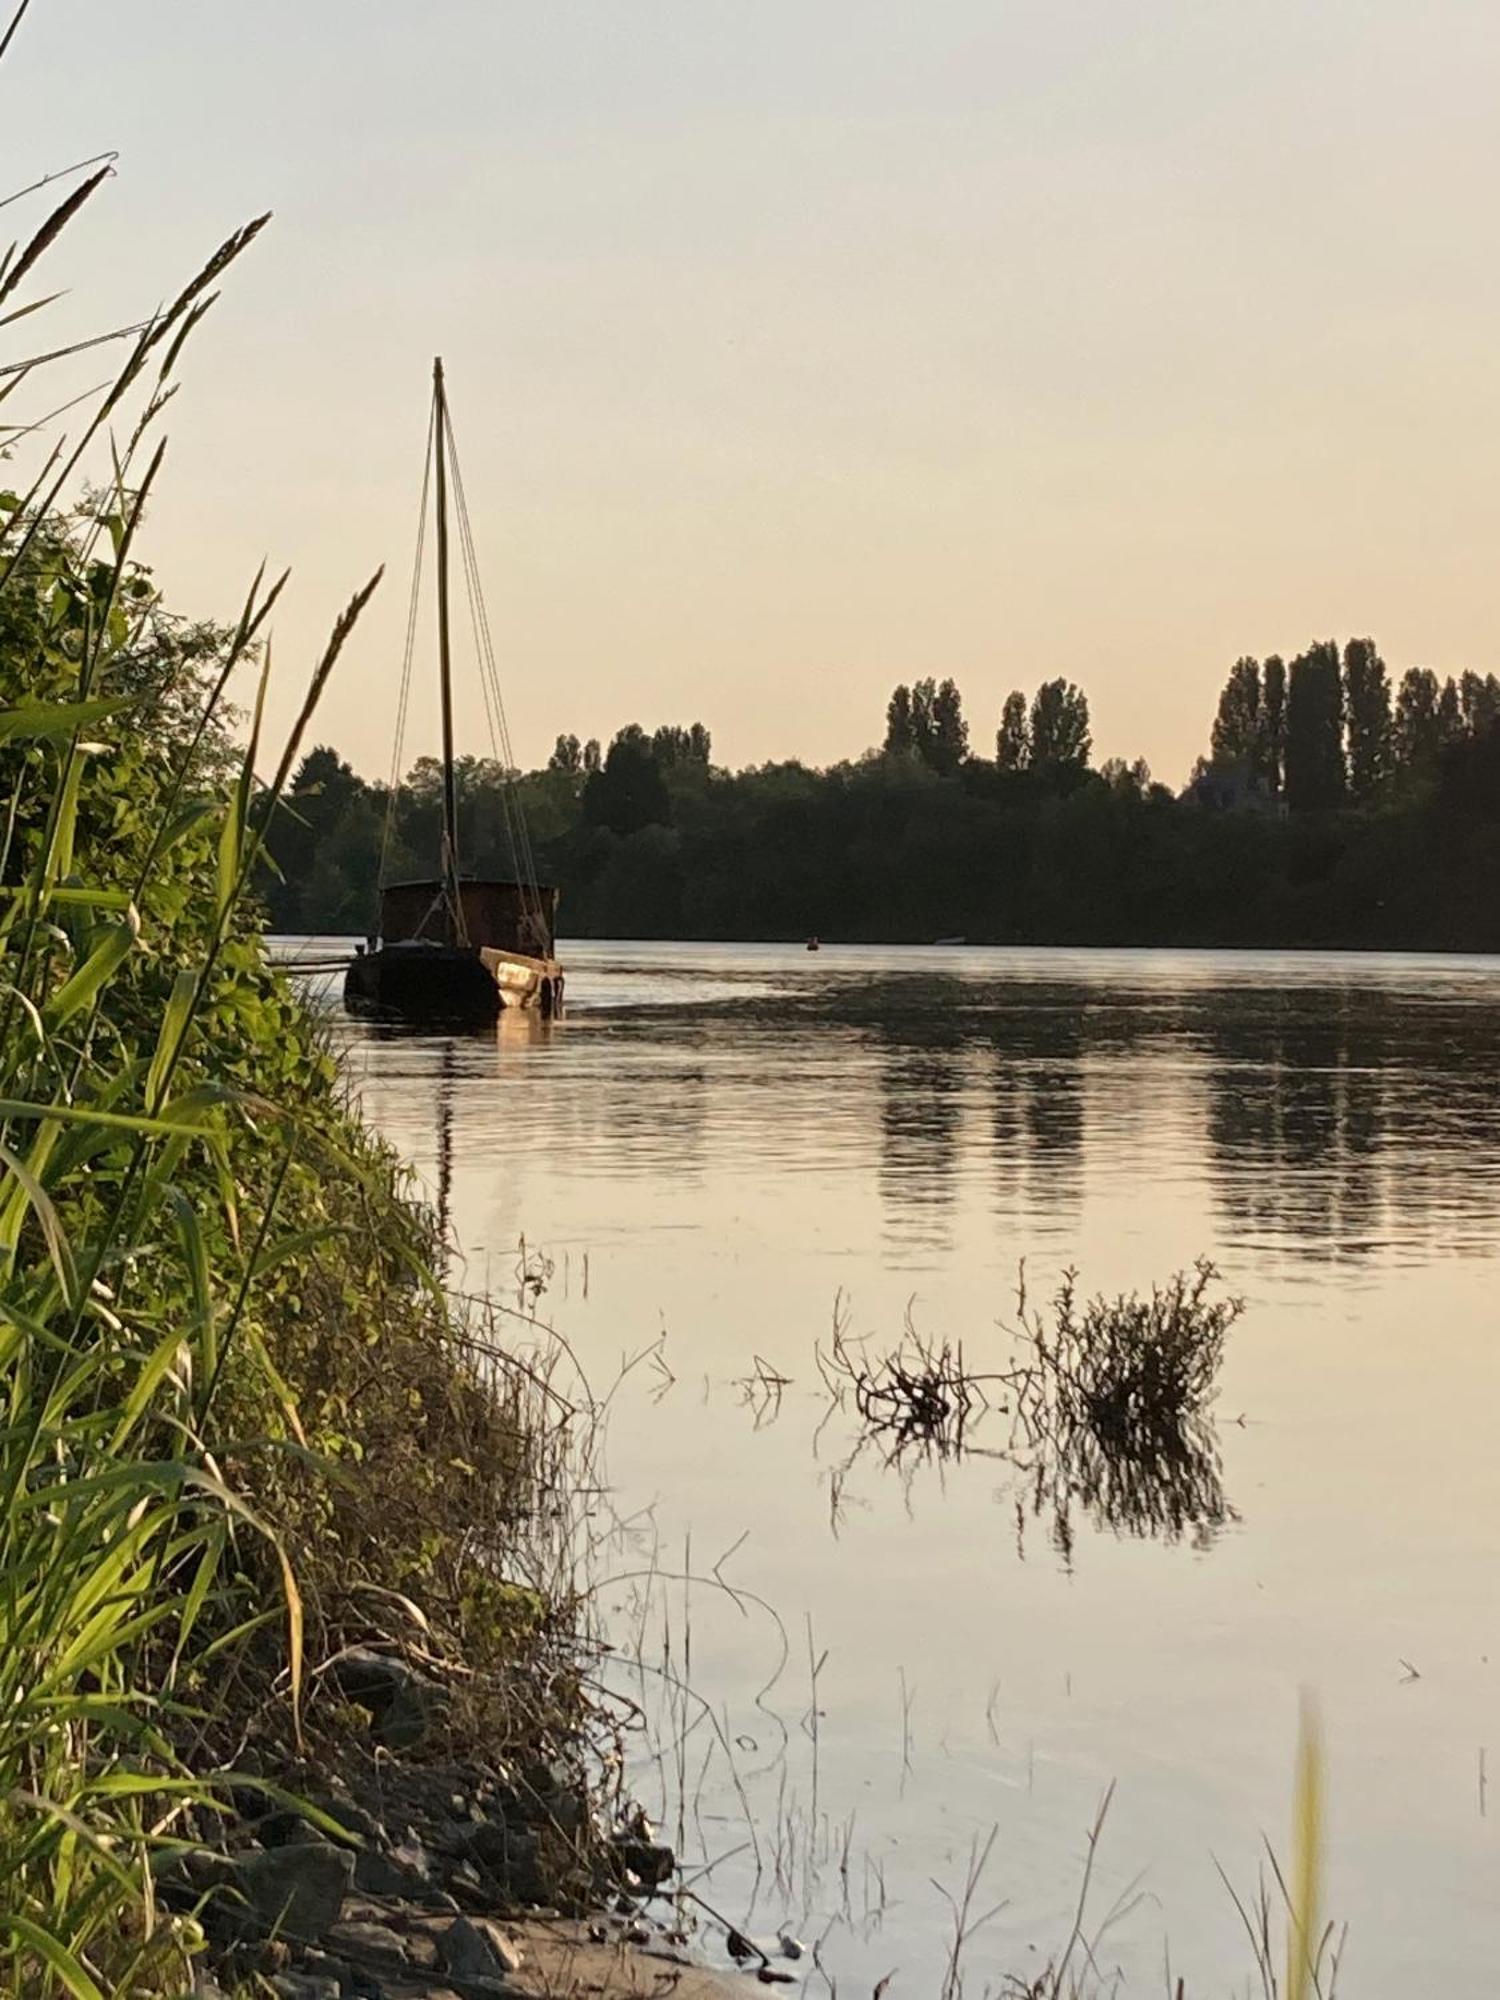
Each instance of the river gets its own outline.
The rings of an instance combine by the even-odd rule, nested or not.
[[[927,2000],[943,1991],[965,1878],[980,1859],[960,1972],[971,1997],[1038,1974],[1068,1936],[1095,1812],[1113,1785],[1087,1905],[1099,1971],[1131,1993],[1162,1994],[1167,1960],[1190,1996],[1261,1990],[1225,1876],[1249,1897],[1269,1843],[1286,1854],[1299,1700],[1309,1690],[1323,1717],[1328,1798],[1325,1909],[1350,1930],[1339,1990],[1371,2000],[1492,1993],[1500,1958],[1497,1642],[1500,1362],[1494,1319],[1500,1189],[1500,959],[1341,955],[591,944],[568,946],[569,1016],[459,1040],[339,1029],[368,1112],[448,1210],[468,1287],[533,1300],[610,1403],[599,1548],[600,1613],[639,1664],[627,1677],[655,1732],[636,1741],[636,1774],[711,1903],[763,1938],[789,1926],[819,1955],[806,1990]],[[961,1456],[886,1462],[824,1385],[834,1329],[875,1357],[912,1338],[963,1343],[966,1368],[997,1370],[1014,1350],[1018,1275],[1043,1306],[1070,1267],[1083,1294],[1147,1288],[1207,1255],[1246,1309],[1229,1334],[1216,1412],[1217,1490],[1176,1524],[1076,1505],[1061,1524],[1002,1455],[1004,1422],[986,1417]]]

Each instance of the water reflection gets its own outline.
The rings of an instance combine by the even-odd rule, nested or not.
[[[889,1032],[881,1034],[878,1073],[880,1153],[878,1184],[885,1204],[888,1233],[899,1241],[941,1246],[947,1239],[940,1212],[952,1204],[963,1136],[967,1059],[963,1038],[955,1033],[935,1034],[931,1042],[916,1045]]]
[[[1015,1501],[1018,1549],[1024,1555],[1028,1521],[1044,1523],[1051,1548],[1071,1568],[1080,1513],[1096,1530],[1171,1543],[1187,1539],[1200,1553],[1209,1550],[1223,1529],[1240,1518],[1226,1498],[1217,1433],[1211,1421],[1199,1418],[1156,1442],[1150,1450],[1124,1453],[1109,1449],[1094,1433],[1084,1428],[1071,1433],[1057,1449],[1038,1449]]]
[[[789,973],[779,993],[765,975],[665,978],[656,1005],[585,1006],[556,1026],[506,1014],[493,1038],[382,1038],[380,1030],[349,1029],[380,1123],[396,1130],[404,1092],[419,1126],[406,1148],[431,1163],[433,1109],[444,1121],[437,1152],[438,1202],[446,1213],[458,1155],[518,1160],[544,1146],[577,1174],[701,1181],[719,1172],[815,1170],[825,1191],[873,1172],[888,1255],[924,1257],[952,1243],[958,1216],[986,1186],[996,1222],[1019,1242],[1075,1230],[1089,1182],[1173,1171],[1205,1178],[1227,1242],[1312,1260],[1364,1261],[1419,1234],[1463,1250],[1485,1242],[1500,1210],[1500,1059],[1489,1007],[1461,984],[1341,975],[1324,983],[1285,971],[1259,984],[1224,960],[1191,976],[1111,977],[1100,960],[1088,978],[1019,972],[999,954],[975,954],[971,973]],[[623,990],[650,990],[643,970]]]
[[[1489,1010],[1470,1000],[1348,980],[1332,986],[1197,981],[1178,989],[1040,979],[917,980],[905,975],[802,998],[795,1026],[813,1034],[820,1018],[879,1024],[883,1193],[895,1237],[921,1232],[914,1211],[948,1206],[978,1152],[987,1154],[1000,1217],[1055,1229],[1077,1210],[1088,1170],[1121,1166],[1149,1127],[1160,1145],[1174,1115],[1187,1114],[1199,1131],[1182,1137],[1184,1156],[1206,1159],[1220,1212],[1231,1237],[1317,1259],[1364,1257],[1413,1225],[1451,1232],[1456,1220],[1487,1228],[1500,1212],[1493,1159],[1500,1146],[1500,1064]],[[972,1126],[962,1116],[977,1062],[988,1063],[990,1118]],[[1475,1173],[1476,1140],[1490,1164]]]
[[[1307,995],[1298,1007],[1248,1003],[1224,1008],[1205,1032],[1208,1161],[1220,1210],[1233,1232],[1261,1243],[1272,1239],[1307,1257],[1360,1259],[1384,1247],[1393,1235],[1448,1228],[1458,1215],[1489,1225],[1497,1213],[1494,1171],[1476,1173],[1475,1146],[1492,1153],[1500,1139],[1496,1064],[1486,1018],[1476,1012],[1401,1004],[1388,994]]]

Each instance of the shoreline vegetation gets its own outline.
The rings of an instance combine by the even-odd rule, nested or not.
[[[27,1999],[281,1993],[535,1992],[558,1955],[620,1957],[623,1918],[598,1936],[515,1938],[495,1920],[541,1904],[564,1915],[643,1895],[672,1864],[641,1824],[622,1822],[611,1718],[588,1684],[587,1612],[570,1543],[579,1413],[496,1328],[495,1309],[444,1292],[438,1219],[413,1198],[408,1172],[350,1105],[323,1027],[267,960],[251,881],[304,731],[379,575],[339,615],[286,744],[260,742],[269,622],[282,584],[258,575],[234,625],[183,622],[170,611],[137,541],[165,461],[160,426],[187,342],[265,218],[232,235],[168,307],[131,332],[110,386],[24,489],[0,494],[0,1064],[0,1337],[6,1410],[0,1433],[0,1866],[0,1989]],[[0,297],[15,318],[46,252],[109,175],[83,171],[0,268]],[[237,669],[259,676],[245,741],[225,697]],[[106,485],[73,497],[94,458],[112,466]]]
[[[477,873],[512,873],[505,779],[515,782],[541,874],[560,886],[562,927],[571,937],[894,944],[919,943],[1492,951],[1500,948],[1500,679],[1471,673],[1444,680],[1419,667],[1394,680],[1371,639],[1318,643],[1293,660],[1241,658],[1223,684],[1206,754],[1180,793],[1154,781],[1144,760],[1094,763],[1087,695],[1062,679],[1006,699],[991,753],[972,747],[960,692],[951,680],[895,688],[880,748],[820,771],[793,760],[733,772],[716,765],[705,726],[622,727],[608,744],[561,735],[544,769],[507,773],[491,759],[460,758],[456,786],[466,854]],[[374,925],[378,880],[417,873],[439,838],[441,787],[437,760],[421,758],[398,787],[366,782],[326,743],[297,765],[257,883],[275,933],[361,935]]]
[[[159,428],[185,346],[265,219],[233,234],[167,308],[130,333],[124,359],[69,447],[55,446],[27,490],[0,494],[0,748],[7,778],[0,855],[0,1334],[6,1411],[0,1431],[0,1867],[0,1988],[22,2000],[266,1996],[289,2000],[502,2000],[506,1994],[655,1992],[669,1975],[681,2000],[725,1989],[683,1957],[685,1914],[701,1909],[757,1984],[791,1977],[690,1888],[626,1791],[626,1715],[605,1684],[588,1586],[598,1406],[556,1387],[559,1348],[444,1287],[440,1224],[347,1097],[323,1024],[292,992],[263,945],[264,845],[326,791],[292,783],[317,704],[379,575],[354,594],[311,673],[300,720],[279,749],[259,739],[269,623],[282,583],[258,576],[232,626],[174,617],[137,543],[165,458]],[[1053,1335],[1029,1323],[1050,1428],[1098,1444],[1115,1431],[1171,1451],[1203,1413],[1231,1307],[1205,1303],[1205,1274],[1105,1314],[1112,1348],[1066,1292]],[[922,1428],[942,1442],[953,1370],[928,1354],[867,1366],[843,1353],[852,1395],[880,1411],[914,1394]],[[22,286],[109,171],[79,177],[0,269],[0,304],[28,310]],[[1259,1918],[1266,1992],[1324,1991],[1300,1857],[1286,1988],[1271,1969],[1271,1904]],[[1014,1991],[1056,1999],[1095,1990],[1079,1923],[1051,1973]],[[225,697],[237,669],[260,676],[243,742]],[[74,498],[91,445],[113,468],[104,487]],[[677,766],[708,773],[707,743],[684,731]],[[944,1992],[960,1992],[961,1921]],[[1316,1803],[1299,1820],[1316,1856]]]

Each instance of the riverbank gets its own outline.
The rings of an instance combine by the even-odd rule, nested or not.
[[[0,1335],[8,1413],[0,1443],[0,1572],[11,1608],[0,1663],[0,1858],[9,1886],[0,1928],[0,1984],[15,1995],[175,1995],[257,1953],[244,1976],[278,1974],[277,1851],[330,1789],[380,1828],[392,1786],[447,1766],[453,1797],[493,1789],[460,1856],[482,1916],[636,1894],[611,1839],[623,1800],[602,1795],[582,1615],[569,1544],[574,1449],[589,1419],[508,1352],[496,1321],[444,1292],[440,1225],[349,1100],[323,1026],[267,962],[248,885],[298,746],[236,745],[222,703],[229,676],[254,659],[276,592],[255,590],[234,626],[183,626],[131,551],[155,461],[78,515],[0,502],[0,746],[7,786],[4,1003],[0,1005]],[[294,1877],[313,1864],[356,1887],[357,1850],[315,1813]],[[347,607],[311,675],[303,725],[356,624],[368,587]],[[200,290],[251,237],[245,231],[209,263]]]

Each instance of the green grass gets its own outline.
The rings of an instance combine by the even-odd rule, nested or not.
[[[470,1333],[433,1278],[434,1224],[407,1196],[402,1170],[347,1106],[325,1035],[266,962],[249,885],[305,728],[376,580],[355,593],[307,675],[305,702],[287,742],[269,751],[259,738],[270,618],[282,584],[257,577],[233,625],[190,624],[172,615],[136,547],[166,457],[158,433],[185,352],[229,268],[259,233],[259,222],[232,234],[189,285],[135,337],[68,448],[42,446],[30,483],[0,497],[0,1632],[0,1990],[19,1996],[179,1993],[201,1938],[154,1902],[150,1863],[207,1824],[247,1743],[262,1770],[330,1745],[339,1723],[319,1666],[346,1638],[389,1630],[466,1664],[459,1718],[497,1750],[576,1710],[577,1686],[557,1666],[569,1627],[556,1575],[527,1574],[538,1491],[558,1438],[541,1433],[525,1378],[474,1354]],[[26,306],[47,252],[99,183],[76,189],[0,265],[0,313]],[[225,703],[235,676],[255,678],[247,735],[237,744]],[[106,487],[68,504],[93,452],[112,467]],[[512,1671],[547,1656],[549,1675]]]

